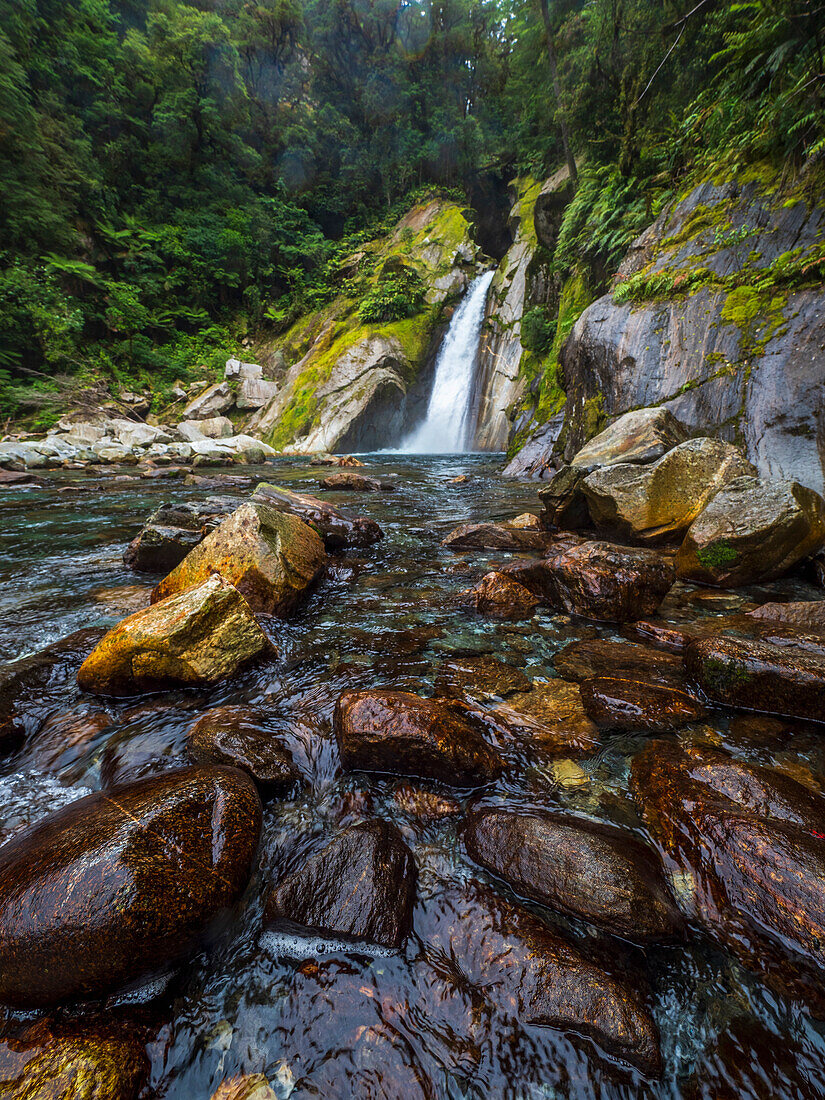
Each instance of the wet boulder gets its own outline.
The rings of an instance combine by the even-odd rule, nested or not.
[[[687,751],[673,743],[653,742],[633,760],[631,786],[649,831],[665,857],[683,913],[784,994],[806,998],[819,1014],[824,1010],[820,975],[825,964],[825,839],[822,832],[825,799],[777,770],[737,761],[723,753],[701,750]]]
[[[689,528],[677,555],[677,567],[680,578],[698,583],[732,587],[760,582],[781,577],[798,563],[816,553],[825,543],[825,502],[819,494],[792,481],[772,481],[757,477],[740,477],[719,492]]]
[[[156,602],[200,584],[215,573],[234,586],[254,610],[270,614],[287,615],[300,604],[325,568],[326,556],[322,539],[306,523],[292,515],[277,511],[261,503],[247,503],[238,508],[196,547],[153,591],[152,600]]]
[[[475,588],[463,591],[460,595],[461,602],[467,607],[490,618],[515,621],[532,617],[541,600],[523,585],[503,571],[491,571],[485,575]]]
[[[215,498],[210,501],[165,505],[155,511],[135,538],[129,545],[123,555],[124,563],[137,571],[165,573],[175,568],[192,549],[236,507],[235,502],[224,498]]]
[[[335,727],[343,764],[347,770],[406,775],[439,780],[457,787],[472,787],[487,784],[504,771],[504,761],[484,739],[480,726],[459,710],[442,701],[427,699],[408,692],[389,690],[345,692],[336,703]]]
[[[384,821],[374,820],[352,825],[282,878],[269,894],[264,917],[266,924],[290,928],[297,926],[308,932],[370,943],[396,949],[402,945],[410,929],[415,895],[415,866],[412,855],[396,828]]]
[[[600,736],[597,728],[585,712],[579,685],[555,679],[546,682],[534,681],[530,691],[517,693],[487,712],[488,719],[494,722],[497,733],[507,741],[529,746],[551,756],[587,755],[600,749]]]
[[[581,487],[593,522],[596,527],[632,541],[657,542],[680,538],[719,491],[738,477],[756,474],[755,469],[735,446],[709,438],[697,438],[681,443],[657,461],[648,465],[611,465],[592,472],[583,482]]]
[[[536,527],[524,527],[515,523],[501,522],[482,522],[462,525],[452,530],[443,541],[442,545],[452,550],[489,549],[504,551],[542,551],[547,547],[548,535]]]
[[[188,751],[191,758],[198,763],[228,765],[247,772],[265,793],[284,793],[302,781],[302,773],[295,763],[292,756],[275,734],[265,728],[256,716],[239,707],[224,706],[215,708],[202,716],[193,725],[188,736]]]
[[[76,680],[82,690],[99,695],[128,695],[164,689],[173,686],[202,686],[217,683],[232,676],[244,666],[270,651],[270,644],[247,603],[234,587],[215,573],[198,585],[128,617],[106,634],[81,666]]]
[[[653,613],[660,605],[675,581],[675,568],[668,558],[654,550],[623,547],[599,541],[563,545],[529,570],[513,574],[546,604],[554,609],[601,621],[622,622],[635,620]]]
[[[260,483],[252,496],[252,503],[262,503],[275,510],[297,516],[317,531],[328,550],[333,551],[354,547],[368,547],[383,538],[383,531],[375,521],[361,516],[354,517],[330,504],[315,497],[297,493],[269,483]]]
[[[555,529],[572,530],[589,526],[590,516],[583,490],[583,483],[596,466],[564,466],[551,478],[547,486],[539,490],[538,494],[543,504],[542,525],[547,530]]]
[[[416,917],[415,929],[429,958],[458,961],[462,979],[504,1014],[526,1025],[557,1028],[567,1034],[591,1040],[608,1055],[635,1066],[650,1077],[661,1073],[659,1037],[651,1015],[636,993],[590,960],[533,914],[504,900],[479,883],[462,886],[449,886],[438,893]]]
[[[679,657],[647,646],[629,642],[618,642],[597,638],[571,642],[554,655],[554,665],[558,673],[563,679],[580,683],[586,680],[604,676],[679,687],[684,686],[685,678],[683,663]]]
[[[483,809],[469,815],[461,836],[472,860],[505,880],[517,894],[598,926],[614,934],[639,942],[671,939],[679,933],[683,922],[666,886],[659,854],[622,830],[560,814],[517,813],[507,810]]]
[[[611,677],[601,677],[583,681],[580,686],[583,705],[588,716],[602,729],[641,730],[654,733],[674,732],[705,717],[705,709],[697,699],[686,692],[667,685],[646,683],[634,680]]]
[[[530,690],[531,682],[520,669],[489,656],[452,657],[441,665],[436,676],[435,687],[439,694],[460,698],[469,697],[482,700],[492,697],[504,698],[515,693]]]
[[[821,722],[825,720],[825,657],[820,653],[805,652],[791,645],[773,645],[745,638],[713,637],[688,641],[684,655],[685,665],[689,675],[713,701],[737,708]]]
[[[149,1061],[144,1047],[149,1036],[145,1028],[113,1015],[106,1019],[74,1020],[42,1019],[7,1033],[0,1042],[0,1094],[7,1100],[136,1100],[149,1072]]]
[[[394,491],[397,487],[394,482],[383,479],[374,478],[361,474],[349,471],[332,474],[321,480],[319,484],[321,489],[339,491],[372,492],[379,492]]]
[[[825,600],[795,601],[784,603],[773,602],[765,604],[748,613],[749,617],[760,622],[789,624],[801,628],[806,631],[821,632],[825,635]]]
[[[602,467],[625,463],[648,464],[655,461],[688,439],[688,429],[664,407],[636,409],[621,416],[579,450],[571,462],[578,467]]]
[[[235,769],[190,768],[79,799],[0,847],[0,1001],[23,1009],[72,999],[99,997],[175,964],[199,947],[226,917],[247,886],[261,826],[261,804],[251,779]]]

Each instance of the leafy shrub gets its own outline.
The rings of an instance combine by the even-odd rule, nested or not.
[[[424,308],[425,303],[423,282],[414,270],[406,268],[382,274],[377,284],[364,298],[359,308],[359,319],[365,323],[384,323],[402,320],[414,316]]]
[[[551,349],[554,339],[556,326],[553,321],[549,318],[545,309],[539,306],[529,310],[523,314],[521,325],[521,343],[525,349],[539,356],[545,355]]]

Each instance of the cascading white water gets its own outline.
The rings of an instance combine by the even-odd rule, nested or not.
[[[399,450],[405,453],[420,454],[443,454],[464,452],[467,448],[468,416],[488,289],[495,273],[491,270],[475,279],[452,319],[439,351],[435,367],[434,383],[425,420],[401,444]]]

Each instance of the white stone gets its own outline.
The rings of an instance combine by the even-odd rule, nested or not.
[[[234,429],[231,422],[228,418],[221,416],[209,418],[196,422],[202,434],[202,438],[211,439],[224,439],[230,437],[234,434]]]
[[[189,443],[207,438],[201,428],[201,422],[197,421],[188,421],[184,420],[179,423],[176,430],[180,436],[185,442]]]
[[[261,379],[263,374],[263,367],[257,364],[245,363],[238,359],[229,359],[226,364],[225,373],[225,377],[229,379],[252,380]]]
[[[184,410],[184,419],[191,420],[202,420],[222,414],[231,409],[234,404],[234,396],[227,382],[223,382],[209,386],[201,393],[188,403]]]
[[[119,443],[130,449],[140,447],[144,447],[156,442],[171,442],[171,437],[161,428],[152,426],[141,422],[137,422],[121,419],[117,419],[112,422],[115,435]]]
[[[278,387],[276,383],[260,379],[250,379],[244,378],[241,382],[236,399],[237,408],[242,410],[263,408],[278,393]]]

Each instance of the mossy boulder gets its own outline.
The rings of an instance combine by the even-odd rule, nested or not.
[[[102,638],[77,672],[77,682],[82,690],[99,695],[123,696],[178,686],[193,687],[215,684],[234,675],[241,668],[270,650],[270,644],[247,603],[237,590],[218,575],[211,575],[201,583],[126,618]]]
[[[284,616],[296,608],[322,573],[326,563],[326,553],[320,536],[306,523],[294,515],[276,510],[261,502],[250,502],[241,506],[187,555],[177,568],[153,589],[152,600],[156,602],[203,583],[210,576],[217,573],[236,588],[255,611]]]
[[[819,494],[793,481],[773,481],[753,476],[736,478],[719,492],[689,528],[677,556],[677,567],[680,578],[698,583],[732,587],[780,578],[801,561],[815,553],[825,544],[825,502]]]
[[[635,463],[644,464],[656,461],[688,438],[688,430],[666,408],[656,407],[634,410],[622,415],[585,445],[572,459],[572,465],[582,467],[601,467],[624,463]]]

